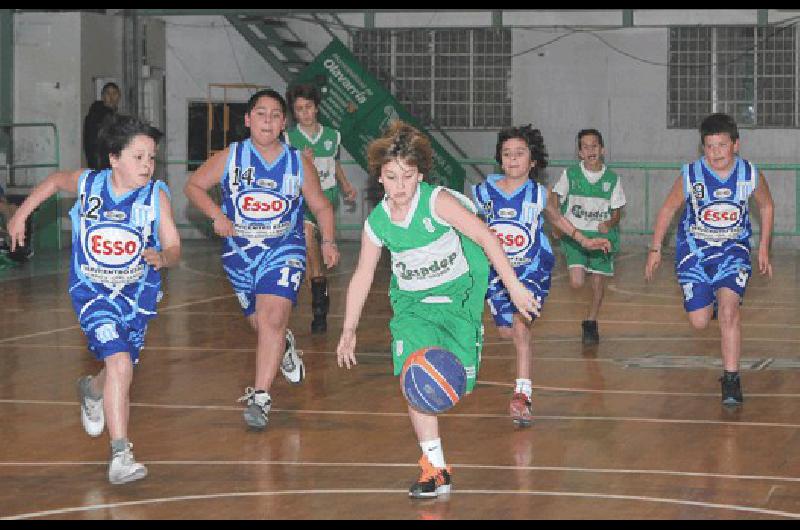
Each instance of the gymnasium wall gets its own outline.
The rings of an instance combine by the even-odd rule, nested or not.
[[[543,131],[551,159],[574,159],[574,135],[582,127],[595,127],[604,132],[608,161],[681,162],[698,157],[698,133],[692,130],[666,128],[666,104],[668,24],[755,24],[757,10],[635,10],[635,28],[608,30],[621,23],[621,10],[599,10],[592,12],[502,12],[502,24],[514,28],[512,87],[515,124],[532,123]],[[91,65],[112,63],[120,55],[118,49],[101,46],[122,31],[103,29],[103,37],[90,37],[84,26],[88,16],[119,21],[120,17],[98,15],[24,13],[15,16],[17,47],[15,58],[16,121],[57,121],[61,135],[62,167],[75,167],[80,161],[80,123],[91,100],[84,82],[91,77]],[[170,16],[161,18],[165,21],[167,141],[161,146],[167,160],[186,160],[187,103],[207,100],[208,83],[262,83],[284,92],[286,84],[221,16]],[[650,209],[644,212],[644,173],[625,169],[621,172],[629,202],[623,224],[633,232],[651,227],[653,217],[675,176],[673,170],[650,172]],[[759,163],[798,163],[800,129],[742,129],[742,155]],[[488,26],[494,21],[491,11],[456,13],[375,13],[374,27],[399,27]],[[776,230],[795,231],[796,188],[794,171],[767,172],[777,207]],[[180,191],[186,178],[185,166],[175,164],[167,167],[178,222],[184,237],[202,236]],[[471,158],[492,158],[497,130],[453,131],[448,132]],[[323,49],[331,37],[316,25],[296,20],[290,23],[315,52]],[[343,213],[342,223],[356,228],[366,213],[361,203],[354,213]],[[361,170],[346,164],[351,179],[362,188],[367,178]],[[342,14],[348,24],[364,26],[363,14]],[[777,239],[776,246],[798,246],[800,237]],[[607,42],[588,32],[570,33],[569,25],[591,30]],[[770,9],[770,23],[785,14]],[[558,37],[562,38],[531,52],[523,52]],[[340,234],[346,237],[358,238],[357,228]],[[552,182],[560,170],[555,167],[547,173]],[[246,101],[246,92],[235,99]],[[346,42],[344,32],[334,29]]]

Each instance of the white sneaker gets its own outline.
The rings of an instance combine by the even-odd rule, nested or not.
[[[256,393],[254,387],[247,387],[245,390],[245,395],[238,399],[239,402],[246,401],[247,406],[243,413],[246,424],[251,428],[257,430],[263,430],[266,426],[268,422],[268,414],[271,408],[271,398],[269,393],[265,392]]]
[[[280,366],[280,370],[289,383],[294,384],[300,384],[304,379],[305,375],[304,364],[301,358],[302,352],[296,349],[294,336],[291,330],[287,328],[286,333],[286,348],[284,356]]]
[[[81,420],[86,433],[93,437],[97,437],[103,432],[105,424],[103,405],[103,398],[95,399],[91,398],[88,394],[89,387],[91,383],[92,376],[83,376],[78,381],[78,392],[79,402],[81,406]]]
[[[108,475],[109,481],[113,484],[123,484],[143,478],[147,475],[147,468],[142,464],[136,462],[132,451],[132,445],[130,442],[126,449],[113,454],[109,467]]]

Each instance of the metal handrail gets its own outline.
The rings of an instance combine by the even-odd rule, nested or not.
[[[50,163],[32,164],[5,164],[4,168],[8,171],[9,187],[15,186],[14,180],[13,169],[35,168],[52,167],[56,168],[60,167],[60,139],[57,125],[52,122],[21,122],[19,123],[0,123],[0,128],[38,127],[52,127],[54,136],[54,162]],[[12,153],[13,151],[13,143],[12,145]]]
[[[622,161],[618,162],[606,162],[606,166],[611,169],[629,169],[640,170],[644,172],[643,229],[639,230],[629,228],[624,230],[626,234],[639,235],[650,235],[654,231],[646,228],[650,217],[650,192],[651,176],[650,171],[659,170],[673,170],[680,171],[684,164],[677,162],[647,162]],[[758,169],[769,170],[795,171],[795,201],[796,207],[794,231],[773,231],[773,236],[789,236],[796,237],[800,236],[800,163],[754,163]],[[462,165],[482,165],[497,166],[497,162],[492,158],[471,158],[455,160]],[[548,167],[566,167],[578,164],[578,160],[552,160],[548,161]],[[178,164],[202,164],[205,160],[164,160],[159,162],[169,165]],[[342,165],[360,165],[354,160],[341,160]],[[344,225],[339,228],[349,229],[357,225]]]

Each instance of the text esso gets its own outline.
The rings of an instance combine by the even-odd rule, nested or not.
[[[117,227],[102,226],[91,230],[87,234],[86,248],[94,260],[103,265],[114,267],[124,267],[138,258],[141,254],[143,245],[140,234],[129,229]]]
[[[273,219],[284,214],[288,207],[288,203],[286,199],[268,192],[249,192],[239,195],[237,202],[237,206],[240,216],[246,220],[255,221],[263,221]]]
[[[490,226],[491,231],[497,236],[501,244],[506,252],[512,254],[518,254],[527,251],[531,244],[531,239],[527,231],[523,228],[515,224],[509,223],[497,223]]]

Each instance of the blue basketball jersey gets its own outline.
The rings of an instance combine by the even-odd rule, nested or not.
[[[749,198],[757,186],[758,174],[756,167],[749,162],[737,156],[731,173],[723,180],[708,166],[704,158],[683,166],[682,171],[686,207],[676,232],[677,246],[702,257],[708,252],[718,253],[732,245],[738,245],[750,250],[750,238],[752,231],[749,213]]]
[[[163,181],[155,181],[117,197],[111,186],[111,168],[98,171],[88,170],[81,175],[78,186],[78,198],[70,213],[72,225],[72,248],[69,292],[76,312],[81,322],[104,318],[104,314],[110,306],[117,316],[127,322],[135,321],[142,323],[155,316],[157,303],[160,298],[161,275],[141,257],[142,251],[147,248],[162,249],[158,234],[160,218],[159,190],[163,189],[169,196],[169,190]]]
[[[231,144],[227,167],[221,181],[222,197],[222,210],[233,223],[236,235],[225,239],[223,246],[223,264],[237,287],[236,271],[250,275],[262,273],[270,269],[271,263],[278,259],[305,264],[305,239],[303,229],[304,200],[301,192],[304,178],[302,162],[298,150],[284,144],[282,153],[271,163],[267,163],[248,138],[243,142]]]
[[[546,205],[547,191],[545,187],[533,181],[529,180],[509,196],[495,184],[505,175],[490,174],[485,181],[472,187],[473,196],[479,213],[483,215],[491,231],[497,235],[510,261],[520,278],[536,271],[550,271],[554,263],[554,257],[550,243],[542,228],[544,219],[542,213]],[[490,273],[490,281],[497,275],[493,267]]]

